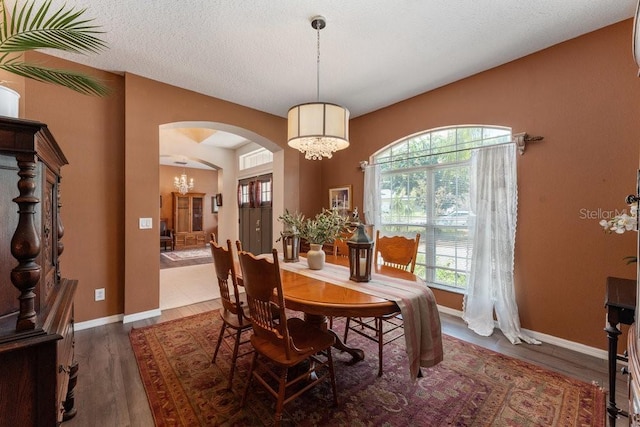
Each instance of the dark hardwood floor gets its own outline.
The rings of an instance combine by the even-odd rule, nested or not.
[[[109,426],[153,426],[153,420],[134,356],[129,341],[128,334],[132,327],[136,328],[219,308],[219,299],[164,311],[161,316],[127,324],[116,323],[76,332],[76,355],[80,368],[76,390],[76,407],[78,411],[75,418],[64,423],[62,427]],[[526,360],[530,362],[587,382],[595,382],[608,389],[607,361],[548,344],[537,346],[524,344],[512,345],[498,330],[490,337],[481,337],[469,330],[461,319],[447,314],[441,314],[443,333],[447,334],[510,356]],[[627,410],[627,391],[626,378],[618,375],[616,399],[620,408]],[[617,421],[618,426],[627,425],[627,419],[623,418]],[[602,331],[593,331],[602,334],[603,343],[607,335]]]

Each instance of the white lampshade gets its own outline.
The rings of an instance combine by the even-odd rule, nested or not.
[[[349,147],[349,111],[345,108],[335,104],[317,102],[297,105],[289,109],[288,116],[288,145],[304,153],[307,159],[319,160],[323,157],[331,158],[333,152]]]

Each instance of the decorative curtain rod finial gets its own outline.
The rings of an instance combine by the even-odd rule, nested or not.
[[[362,171],[363,173],[368,165],[368,161],[360,161],[359,164]]]
[[[526,142],[533,142],[540,141],[545,138],[541,136],[531,136],[526,133],[513,134],[514,139],[519,151],[520,155],[523,155],[526,147]]]

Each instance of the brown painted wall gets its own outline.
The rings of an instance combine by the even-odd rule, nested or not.
[[[224,123],[250,130],[281,146],[286,146],[286,124],[285,119],[196,93],[130,74],[125,74],[125,175],[127,184],[135,183],[137,188],[149,191],[126,192],[125,197],[126,204],[124,237],[127,260],[125,268],[125,315],[134,314],[157,309],[159,305],[159,260],[157,254],[157,244],[158,228],[154,227],[153,233],[137,229],[138,218],[155,215],[158,211],[158,162],[159,154],[158,125],[183,121],[208,121]]]
[[[526,154],[519,159],[519,215],[515,262],[517,298],[523,327],[604,349],[604,281],[607,275],[634,277],[634,266],[625,266],[621,258],[635,252],[636,234],[604,235],[595,219],[582,219],[583,213],[624,208],[623,196],[634,191],[639,152],[640,83],[631,55],[631,21],[629,20],[353,120],[351,124],[351,146],[330,159],[311,165],[290,149],[285,152],[285,194],[301,195],[287,204],[311,216],[326,204],[327,188],[352,183],[356,206],[362,207],[362,174],[357,165],[377,150],[407,135],[435,127],[462,124],[492,124],[512,127],[513,131],[545,136],[544,141],[528,145]],[[69,90],[27,81],[22,98],[24,117],[47,122],[71,163],[63,169],[63,218],[66,228],[62,268],[64,276],[81,279],[76,304],[76,320],[83,321],[123,313],[131,314],[158,308],[157,220],[152,230],[137,230],[138,217],[158,217],[158,125],[183,120],[215,121],[244,127],[284,147],[287,129],[284,119],[129,74],[123,77],[91,70],[110,79],[115,94],[105,99],[77,95]],[[438,303],[461,309],[461,296],[437,291]],[[106,287],[107,301],[93,302],[93,288]],[[42,55],[33,54],[59,65],[86,68]]]
[[[635,278],[635,266],[626,266],[622,257],[635,254],[636,233],[621,235],[605,235],[598,224],[599,219],[584,219],[584,213],[626,208],[624,197],[634,192],[640,142],[640,82],[631,53],[632,21],[627,21],[550,48],[538,53],[358,118],[351,121],[351,146],[323,164],[322,177],[323,189],[347,183],[354,184],[355,206],[362,206],[363,175],[358,168],[358,163],[386,145],[411,134],[437,127],[464,124],[484,124],[510,126],[514,133],[524,132],[544,136],[544,141],[529,144],[523,157],[518,158],[519,204],[515,259],[516,291],[522,327],[600,348],[605,348],[603,297],[605,280],[608,275]],[[462,310],[462,296],[436,290],[438,303]]]
[[[158,308],[159,270],[158,247],[158,203],[159,175],[158,126],[165,123],[188,120],[210,120],[244,127],[278,144],[286,144],[286,124],[284,119],[244,107],[132,75],[120,76],[96,70],[45,55],[34,53],[28,57],[56,67],[76,69],[97,75],[107,80],[114,92],[107,98],[85,97],[67,89],[33,81],[16,79],[16,88],[21,94],[21,117],[42,121],[48,125],[71,164],[63,168],[62,217],[65,227],[65,251],[61,259],[63,277],[79,279],[79,287],[76,299],[75,320],[79,322],[125,313],[133,314]],[[138,217],[154,217],[153,230],[138,230]],[[286,150],[286,163],[297,169],[298,155],[292,150]],[[95,288],[106,288],[106,301],[94,302]],[[291,179],[284,185],[297,187],[297,180]]]
[[[75,320],[80,321],[122,313],[124,308],[124,181],[124,129],[123,100],[124,80],[120,76],[91,69],[44,55],[33,53],[28,58],[55,68],[72,68],[106,79],[112,90],[110,97],[100,98],[82,95],[65,88],[26,80],[21,99],[21,117],[40,121],[47,124],[70,163],[62,169],[61,199],[63,206],[61,215],[65,230],[63,240],[65,247],[61,260],[62,277],[78,279],[79,285],[75,301]],[[94,303],[94,292],[95,288],[105,288],[106,300]]]

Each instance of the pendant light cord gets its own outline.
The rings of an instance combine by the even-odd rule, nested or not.
[[[319,76],[320,70],[320,23],[318,22],[316,23],[317,39],[317,102],[320,102],[319,98],[320,78]]]

